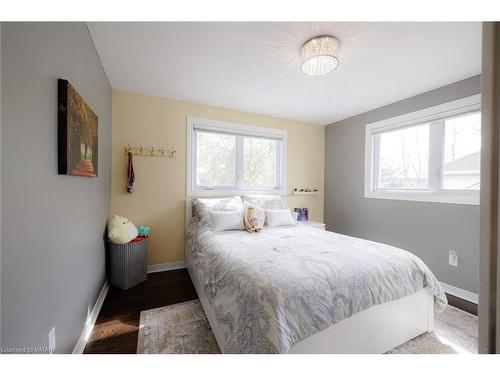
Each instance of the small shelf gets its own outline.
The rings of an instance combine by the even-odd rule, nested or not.
[[[292,195],[319,195],[319,191],[306,192],[294,191],[293,190]]]

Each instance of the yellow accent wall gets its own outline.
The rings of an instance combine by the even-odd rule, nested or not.
[[[112,115],[112,213],[127,217],[136,225],[146,225],[151,227],[151,234],[148,260],[148,264],[161,264],[184,260],[186,175],[187,169],[186,165],[187,131],[186,118],[190,116],[257,126],[286,129],[288,133],[287,144],[287,186],[289,194],[296,187],[308,187],[320,189],[320,194],[316,196],[288,196],[289,207],[309,207],[310,220],[323,221],[324,187],[325,127],[311,124],[185,102],[121,91],[113,91]],[[126,193],[126,181],[127,159],[124,148],[128,143],[135,145],[142,143],[145,148],[155,145],[174,145],[177,151],[176,158],[134,157],[135,181],[133,194]]]

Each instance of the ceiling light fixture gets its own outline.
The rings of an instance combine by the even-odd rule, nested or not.
[[[304,43],[301,49],[302,64],[301,68],[304,73],[311,76],[315,76],[327,74],[337,68],[339,61],[337,56],[340,47],[340,43],[338,39],[332,36],[326,35],[321,35],[310,39]]]

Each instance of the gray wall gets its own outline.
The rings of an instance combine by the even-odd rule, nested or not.
[[[1,264],[2,264],[1,259],[2,259],[1,242],[1,199],[0,200],[0,348],[2,345],[2,284],[1,279],[2,281]],[[1,34],[2,28],[2,22],[0,22],[0,198],[1,196],[1,140],[1,123],[2,115],[1,84],[2,80],[1,77],[1,65],[2,57],[1,50],[2,32]]]
[[[377,121],[479,93],[480,89],[480,77],[476,76],[375,110],[329,125],[326,130],[325,201],[325,219],[328,230],[385,243],[403,248],[415,254],[425,261],[439,280],[460,288],[477,293],[478,289],[479,253],[479,206],[417,202],[364,198],[364,168],[365,124]],[[448,250],[456,250],[459,254],[459,267],[448,266]]]
[[[2,250],[2,342],[5,347],[22,346],[48,346],[47,336],[52,326],[56,327],[56,352],[71,352],[82,331],[89,307],[93,306],[105,279],[105,263],[103,235],[110,206],[111,89],[85,23],[2,23],[2,137],[1,142],[2,220],[1,234]],[[57,174],[57,78],[68,79],[98,116],[99,161],[97,178],[62,176]]]

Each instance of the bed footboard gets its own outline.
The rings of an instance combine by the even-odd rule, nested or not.
[[[433,330],[434,316],[434,296],[425,288],[413,294],[398,300],[374,306],[334,325],[298,343],[292,347],[290,353],[332,353],[355,354],[377,354],[384,353],[410,340],[419,335]]]

